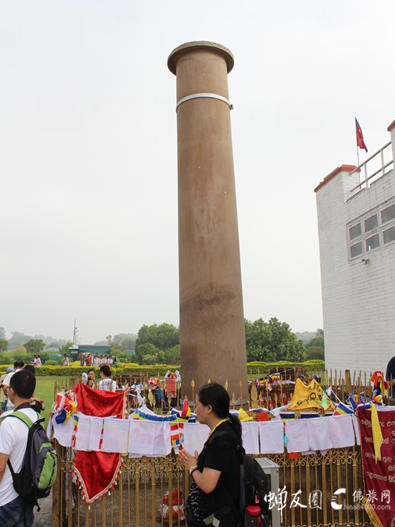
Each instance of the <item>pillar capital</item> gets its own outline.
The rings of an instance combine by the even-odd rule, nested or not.
[[[216,43],[205,41],[194,41],[187,43],[183,44],[174,49],[169,55],[167,64],[170,71],[176,76],[176,72],[177,62],[180,56],[190,51],[207,50],[216,53],[224,58],[227,66],[227,74],[233,69],[234,63],[234,57],[230,50],[224,46]]]

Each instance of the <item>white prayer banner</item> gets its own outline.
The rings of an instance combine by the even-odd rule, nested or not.
[[[71,416],[67,422],[61,424],[57,424],[54,418],[52,419],[53,423],[54,436],[62,447],[72,447],[72,440],[74,425],[74,416]]]
[[[131,454],[150,455],[154,455],[154,427],[155,423],[147,421],[137,420],[129,420],[129,439],[128,452]],[[166,425],[170,428],[168,424]]]
[[[171,434],[170,427],[168,423],[158,423],[154,422],[153,425],[154,432],[153,430],[153,456],[167,456],[171,451]]]
[[[309,451],[309,432],[307,424],[307,419],[297,419],[290,421],[286,421],[285,426],[285,432],[288,439],[287,445],[287,449],[288,453],[299,452]]]
[[[331,417],[316,417],[306,419],[310,438],[309,443],[309,449],[307,450],[313,451],[322,450],[324,451],[332,448],[332,443],[329,432]]]
[[[79,413],[78,427],[76,434],[76,441],[75,446],[76,450],[91,451],[99,451],[101,435],[102,434],[103,418],[90,416]]]
[[[258,455],[259,453],[259,422],[242,422],[242,436],[243,446],[247,454]]]
[[[329,432],[332,444],[332,448],[339,448],[350,447],[355,445],[355,440],[352,415],[341,415],[328,418],[329,422]]]
[[[260,454],[282,454],[284,450],[284,425],[281,418],[278,417],[269,421],[258,422],[259,429],[260,445]]]
[[[103,440],[101,449],[103,452],[120,453],[124,453],[128,452],[129,423],[130,420],[109,418],[104,418]]]
[[[360,432],[358,422],[358,420],[355,414],[353,416],[352,414],[352,419],[355,435],[356,439],[356,443],[359,447],[361,443],[360,436]]]
[[[203,424],[197,423],[184,423],[184,437],[183,448],[193,456],[196,450],[199,454],[201,452],[206,441],[208,437],[210,430],[208,426]]]

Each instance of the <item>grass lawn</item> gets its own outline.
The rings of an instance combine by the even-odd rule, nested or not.
[[[48,422],[48,417],[51,410],[54,399],[54,385],[56,381],[59,384],[69,380],[69,377],[63,376],[36,376],[36,385],[35,396],[45,401],[45,409],[42,413],[45,418],[45,429]]]

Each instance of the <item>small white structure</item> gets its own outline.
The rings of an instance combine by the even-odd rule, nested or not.
[[[385,371],[388,360],[395,355],[395,172],[394,168],[395,140],[395,120],[388,128],[392,140],[358,167],[343,165],[332,172],[315,188],[318,220],[324,329],[325,333],[325,352],[326,368],[343,372],[347,369],[364,371],[368,374],[376,370]]]

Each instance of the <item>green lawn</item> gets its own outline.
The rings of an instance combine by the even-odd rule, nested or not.
[[[69,380],[69,377],[61,376],[36,376],[36,384],[35,397],[39,398],[45,402],[45,409],[42,413],[45,418],[45,427],[47,426],[49,413],[50,413],[54,399],[54,385],[56,381],[58,384],[63,383]]]

